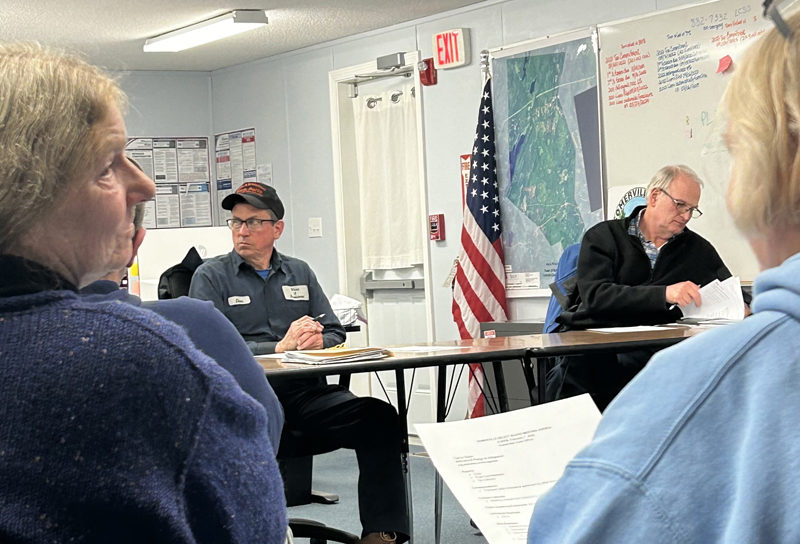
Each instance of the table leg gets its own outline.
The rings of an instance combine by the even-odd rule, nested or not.
[[[408,415],[408,407],[405,388],[405,378],[404,369],[395,369],[396,378],[397,400],[401,439],[401,462],[405,478],[407,499],[407,511],[409,522],[409,533],[410,538],[409,542],[413,544],[413,534],[414,530],[413,519],[413,507],[409,457],[408,423],[407,419]]]
[[[507,392],[504,377],[503,365],[502,361],[492,361],[492,365],[495,378],[499,408],[500,412],[504,413],[509,411]]]
[[[536,359],[539,403],[541,404],[547,401],[546,396],[546,379],[548,366],[550,366],[554,358],[550,357],[541,357]]]
[[[443,495],[443,483],[440,474],[435,469],[434,519],[434,525],[435,531],[434,540],[435,544],[440,544],[441,540],[442,499]],[[436,422],[444,422],[446,415],[446,397],[447,375],[446,366],[439,366],[437,374],[437,391]]]
[[[537,399],[539,394],[538,388],[535,396],[533,390],[537,388],[537,384],[534,375],[533,365],[535,364],[538,368],[539,361],[531,357],[527,352],[522,361],[522,366],[531,405],[532,406],[541,403],[545,400],[540,397]]]

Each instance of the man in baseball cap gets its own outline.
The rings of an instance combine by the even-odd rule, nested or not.
[[[284,230],[284,207],[274,188],[257,182],[247,182],[222,200],[221,208],[232,211],[227,223],[232,232],[234,248],[230,253],[208,260],[194,272],[189,293],[191,297],[209,300],[232,322],[255,354],[326,348],[345,342],[345,334],[313,272],[305,261],[281,254],[273,246]],[[275,381],[273,388],[283,407],[285,416],[284,437],[298,432],[310,439],[302,445],[297,439],[281,441],[278,456],[314,455],[343,447],[355,449],[359,466],[359,506],[363,529],[361,544],[386,544],[407,541],[410,531],[401,461],[401,446],[398,414],[391,405],[373,397],[357,397],[346,388],[327,384],[323,378],[297,378]]]

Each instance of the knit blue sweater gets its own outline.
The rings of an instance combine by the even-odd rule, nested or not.
[[[87,300],[98,302],[110,302],[116,300],[151,310],[182,326],[198,349],[210,357],[231,374],[243,390],[264,406],[267,415],[270,439],[274,451],[278,450],[283,424],[283,413],[281,405],[266,378],[264,371],[256,361],[242,338],[231,322],[209,302],[190,298],[184,296],[172,299],[142,302],[140,298],[118,287],[117,283],[107,280],[98,280],[80,290],[80,294]]]
[[[33,543],[70,542],[93,543],[279,543],[284,541],[287,522],[283,488],[267,431],[265,409],[243,392],[231,376],[195,347],[181,328],[150,312],[124,304],[87,302],[70,290],[50,290],[0,298],[0,465],[0,541]]]

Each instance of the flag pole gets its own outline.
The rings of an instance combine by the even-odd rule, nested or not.
[[[485,49],[480,52],[480,68],[482,76],[482,81],[485,85],[486,80],[490,77],[489,54],[490,54],[488,50]]]
[[[500,202],[497,178],[495,138],[492,93],[489,70],[489,51],[481,51],[480,67],[483,78],[482,91],[472,148],[469,177],[466,187],[460,250],[454,275],[452,314],[462,339],[477,339],[481,337],[480,324],[486,322],[507,321],[508,315],[505,285],[505,270],[502,240],[502,223],[500,215]],[[481,364],[470,364],[468,395],[468,417],[479,417],[485,414],[484,380]]]

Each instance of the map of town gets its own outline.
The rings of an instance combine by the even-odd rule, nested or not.
[[[506,263],[510,270],[507,280],[510,289],[546,288],[553,277],[558,259],[564,248],[580,240],[585,229],[602,219],[602,206],[595,210],[591,209],[584,162],[576,98],[585,93],[594,93],[593,104],[597,104],[597,58],[591,39],[587,37],[501,59],[495,63],[495,121],[498,143],[498,173],[504,231],[503,235]],[[590,149],[585,152],[599,154],[599,149]],[[595,105],[593,115],[598,115]]]

